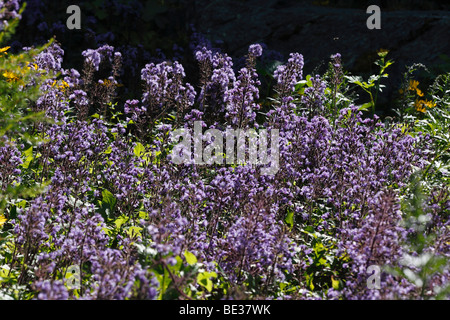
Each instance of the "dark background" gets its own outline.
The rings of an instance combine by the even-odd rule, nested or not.
[[[29,46],[42,44],[54,36],[65,51],[64,67],[82,68],[81,51],[107,43],[113,46],[125,56],[121,80],[129,90],[122,94],[137,97],[140,89],[140,70],[147,62],[177,59],[183,63],[190,82],[195,83],[197,65],[193,58],[192,49],[200,43],[194,32],[200,34],[215,47],[232,56],[237,66],[251,43],[265,44],[264,61],[287,59],[290,52],[303,53],[305,60],[305,74],[323,72],[329,61],[330,55],[338,52],[342,54],[344,66],[351,73],[366,76],[378,72],[374,63],[377,50],[382,48],[390,51],[388,57],[396,62],[389,69],[388,89],[379,98],[385,109],[389,106],[406,66],[416,63],[422,63],[427,66],[430,72],[419,75],[425,82],[440,73],[450,70],[450,29],[449,2],[444,0],[426,1],[404,0],[382,1],[330,0],[273,0],[269,1],[251,0],[224,1],[220,0],[148,0],[43,1],[29,0],[12,46],[16,50]],[[66,25],[66,8],[73,3],[79,5],[82,13],[81,30],[67,30]],[[381,9],[381,30],[368,30],[365,23],[369,16],[365,11],[370,4],[378,4]]]

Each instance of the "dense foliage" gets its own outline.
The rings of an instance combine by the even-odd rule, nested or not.
[[[237,69],[228,55],[196,41],[192,47],[199,71],[198,86],[187,83],[184,66],[177,61],[149,62],[141,71],[142,94],[119,104],[120,73],[125,55],[108,44],[86,50],[81,55],[85,65],[81,71],[63,68],[64,50],[53,40],[42,47],[10,55],[7,45],[0,50],[0,297],[4,299],[315,299],[448,299],[450,295],[450,229],[449,220],[450,204],[449,175],[450,139],[450,73],[439,75],[430,87],[423,89],[413,75],[418,66],[408,68],[396,102],[398,117],[381,119],[376,114],[376,98],[391,63],[385,51],[379,51],[379,73],[366,81],[343,70],[340,54],[332,55],[326,74],[303,75],[304,62],[301,53],[292,53],[286,62],[274,64],[271,69],[263,68],[264,50],[258,43],[250,46],[243,66]],[[279,170],[273,175],[260,174],[263,164],[225,164],[172,163],[172,132],[177,129],[192,130],[196,120],[203,128],[279,130]],[[5,41],[20,17],[18,1],[4,1],[0,17]],[[366,104],[356,105],[355,87],[361,87],[370,97]],[[79,285],[74,288],[72,270],[78,270]],[[374,267],[380,267],[379,279],[372,283],[372,279]],[[263,76],[271,95],[261,94]],[[212,138],[205,134],[199,143],[208,146]]]

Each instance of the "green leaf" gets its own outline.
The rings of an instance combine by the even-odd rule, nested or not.
[[[186,261],[190,266],[191,264],[191,266],[196,264],[197,263],[197,259],[194,254],[193,254],[190,252],[186,250],[185,249],[184,255],[186,259]]]
[[[162,299],[172,281],[169,274],[168,270],[164,268],[161,274],[156,273],[156,277],[160,285],[159,290],[160,290],[160,294],[159,299]]]
[[[122,216],[118,218],[114,221],[115,224],[117,229],[120,229],[121,226],[129,220],[129,218],[128,217],[123,215],[124,216]]]
[[[24,151],[24,154],[25,160],[22,164],[22,167],[26,169],[28,168],[30,164],[33,159],[33,146],[31,146],[31,147]]]
[[[113,211],[117,201],[116,197],[108,190],[107,189],[103,189],[102,194],[102,204],[106,204],[111,212]]]
[[[362,77],[358,76],[345,76],[346,79],[351,83],[357,84],[358,85],[362,87],[363,86],[362,82],[362,80],[363,82]]]
[[[362,105],[358,108],[358,111],[368,111],[372,109],[373,105],[373,103],[371,102],[367,102],[369,103],[366,103]]]
[[[139,218],[142,219],[147,220],[149,216],[147,211],[139,211]]]
[[[217,273],[213,272],[203,272],[198,274],[197,279],[198,284],[199,284],[204,287],[210,292],[212,291],[213,287],[213,283],[211,279],[212,278],[217,278]]]
[[[134,149],[134,153],[136,157],[139,157],[144,154],[145,150],[145,147],[139,142],[138,142],[135,147]]]
[[[333,289],[338,290],[339,290],[340,286],[340,280],[337,280],[333,278],[335,277],[331,276],[332,284]]]
[[[294,225],[294,212],[292,211],[288,211],[284,220],[287,225],[288,225],[290,229],[292,229]]]
[[[313,291],[315,287],[313,281],[314,277],[313,274],[306,274],[305,277],[306,283],[310,290]]]
[[[131,238],[137,237],[141,237],[141,230],[143,230],[143,228],[141,227],[132,226],[130,227],[129,228],[127,232],[128,234]]]
[[[312,77],[311,75],[307,75],[306,78],[306,84],[308,87],[312,87],[313,85],[312,80],[311,82]]]
[[[304,91],[304,87],[307,83],[307,81],[306,80],[302,80],[298,82],[295,86],[294,90],[295,92]]]
[[[2,265],[4,266],[0,267],[0,283],[3,282],[7,282],[10,278],[10,269],[8,265]]]

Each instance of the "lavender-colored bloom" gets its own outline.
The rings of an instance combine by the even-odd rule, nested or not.
[[[310,114],[315,114],[317,113],[322,114],[324,107],[324,100],[326,85],[326,83],[320,79],[320,76],[316,75],[315,77],[311,77],[312,86],[305,89],[304,95],[301,98],[302,103],[304,103],[306,108],[310,111]]]
[[[36,299],[39,300],[67,300],[69,297],[69,293],[67,289],[62,281],[56,281],[44,280],[42,281],[38,281],[34,283],[34,287],[38,293]]]
[[[62,63],[64,54],[64,50],[56,43],[54,43],[38,55],[35,59],[35,61],[39,68],[50,71],[51,70],[58,72],[62,70]]]
[[[195,101],[196,92],[192,85],[188,83],[184,84],[182,79],[186,76],[183,66],[176,61],[170,64],[166,62],[157,64],[151,63],[146,65],[141,71],[141,78],[145,83],[145,87],[142,99],[143,106],[146,108],[146,114],[139,121],[141,136],[148,130],[152,128],[156,119],[163,116],[171,109],[176,111],[177,115],[177,119],[182,119],[183,115],[191,108]]]
[[[234,83],[236,78],[233,68],[233,63],[231,58],[225,54],[217,52],[215,53],[205,47],[204,47],[194,53],[199,64],[201,90],[197,99],[200,111],[206,114],[208,119],[212,119],[221,120],[225,111],[225,93]]]
[[[332,84],[335,86],[339,86],[342,81],[343,74],[342,57],[340,53],[337,53],[331,56],[331,63],[333,72],[332,77]]]
[[[262,54],[263,50],[261,45],[257,44],[251,44],[249,48],[249,55],[253,56],[254,57],[260,57]]]
[[[259,97],[259,88],[260,82],[252,61],[249,61],[249,66],[241,69],[233,87],[225,92],[224,97],[224,101],[226,104],[226,110],[225,119],[228,123],[230,125],[235,128],[246,128],[248,124],[253,124],[256,118],[256,111],[260,109],[260,105],[256,101]],[[254,59],[256,57],[252,56],[250,60]],[[258,50],[252,47],[252,50]]]
[[[298,53],[291,53],[289,58],[287,64],[278,66],[274,73],[274,77],[277,81],[276,89],[278,92],[281,98],[287,97],[293,91],[295,86],[302,78],[303,72],[304,60],[302,55]]]
[[[5,191],[15,180],[15,184],[16,183],[21,181],[20,176],[21,171],[20,166],[23,162],[20,152],[17,145],[6,137],[0,137],[0,191]]]
[[[85,58],[85,61],[93,66],[95,70],[99,70],[100,63],[106,59],[110,62],[112,62],[112,58],[114,50],[114,47],[108,45],[104,45],[96,49],[88,49],[82,52],[82,54]]]
[[[346,280],[348,284],[345,291],[349,299],[379,299],[383,297],[394,300],[399,284],[393,284],[396,282],[392,275],[382,275],[380,282],[380,288],[373,289],[368,287],[367,282],[368,277],[367,273],[370,266],[376,266],[395,265],[402,255],[402,248],[400,245],[405,239],[406,232],[399,224],[402,215],[398,203],[396,203],[397,195],[391,192],[384,192],[382,191],[377,194],[369,202],[369,206],[367,215],[364,220],[359,221],[353,228],[344,230],[345,240],[343,244],[345,251],[353,261],[351,265],[351,274],[355,274],[355,278]]]

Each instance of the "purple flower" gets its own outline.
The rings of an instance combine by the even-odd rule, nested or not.
[[[57,72],[62,70],[62,64],[64,53],[64,51],[55,41],[52,45],[39,54],[35,59],[35,61],[39,68],[49,71],[52,70]]]
[[[298,81],[302,79],[304,60],[302,55],[298,53],[291,53],[289,58],[287,64],[278,66],[274,73],[274,77],[277,81],[276,89],[282,99],[283,98],[289,96],[293,90]]]
[[[258,44],[251,44],[249,48],[249,55],[253,56],[254,57],[260,57],[262,54],[262,50],[263,52],[262,46]]]
[[[36,300],[67,300],[69,297],[69,293],[67,289],[62,281],[56,281],[44,280],[42,281],[38,281],[34,283],[35,290],[38,292]]]
[[[99,69],[100,63],[106,59],[108,59],[110,63],[111,62],[112,62],[113,53],[114,51],[114,47],[108,45],[104,45],[96,49],[88,49],[82,52],[82,54],[85,58],[85,61],[93,66],[96,71],[100,70]]]

